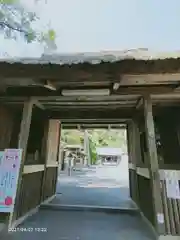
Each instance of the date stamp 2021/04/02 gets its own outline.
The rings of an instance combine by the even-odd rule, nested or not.
[[[18,228],[10,228],[9,227],[8,232],[39,232],[39,233],[43,232],[47,232],[48,231],[47,228],[41,228],[35,227],[37,228],[29,227],[18,227],[20,228],[16,227]]]

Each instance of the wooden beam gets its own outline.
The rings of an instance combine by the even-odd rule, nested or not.
[[[90,129],[95,128],[101,128],[108,129],[109,127],[109,125],[110,125],[111,129],[124,129],[127,127],[123,124],[112,124],[112,125],[108,124],[102,124],[104,123],[98,124],[78,124],[74,123],[76,124],[70,123],[72,124],[63,124],[63,129],[76,129],[81,128],[79,129],[92,128]]]
[[[127,94],[129,95],[119,95],[101,96],[86,96],[72,97],[58,96],[60,95],[52,96],[33,96],[33,99],[38,101],[42,103],[42,104],[50,102],[62,102],[60,103],[69,102],[104,102],[123,101],[135,101],[140,97],[142,96],[138,95],[131,95]],[[4,96],[0,96],[0,102],[22,102],[22,103],[27,100],[28,100],[28,97],[18,96],[11,96],[8,95]],[[180,98],[180,93],[179,96]]]
[[[53,91],[56,91],[57,89],[55,85],[50,81],[49,82],[47,79],[46,84],[43,85],[44,87]]]
[[[124,118],[123,120],[123,118],[119,119],[120,118],[116,119],[106,118],[107,119],[102,118],[94,119],[95,118],[85,119],[70,119],[62,118],[61,121],[62,124],[123,124],[121,123],[126,124],[127,121],[131,119]]]
[[[144,98],[140,97],[137,102],[136,105],[136,109],[139,110],[143,105],[143,99]]]
[[[173,92],[176,86],[175,82],[174,84],[168,83],[170,84],[159,84],[161,85],[155,84],[157,85],[151,84],[147,85],[141,84],[143,85],[137,85],[136,82],[134,84],[125,86],[120,86],[117,90],[113,90],[110,94],[123,95],[143,95],[143,93],[156,94],[165,93],[169,93]],[[39,85],[32,87],[27,86],[22,88],[23,87],[20,87],[16,86],[16,88],[12,86],[12,87],[7,90],[7,95],[12,96],[32,96],[47,97],[59,95],[59,92],[55,91],[49,91],[49,90],[45,88],[41,89]],[[68,87],[72,85],[69,84],[71,83],[66,82],[67,86],[64,86],[64,88],[59,87],[58,85],[59,90],[68,89],[72,91],[75,90],[79,89],[78,84],[77,86],[75,85],[73,89]],[[93,85],[90,87],[85,87],[80,89],[82,90],[91,91],[92,89],[97,90],[99,90],[99,88],[94,88]],[[106,89],[109,89],[110,86],[105,86]],[[86,83],[87,82],[83,83],[86,84]]]
[[[39,100],[34,99],[34,103],[36,106],[37,107],[41,109],[41,110],[45,110],[45,108],[43,104],[38,101]]]
[[[72,122],[76,120],[77,119],[81,119],[81,121],[89,119],[109,119],[107,120],[114,119],[118,119],[119,123],[121,121],[121,117],[123,119],[128,119],[132,118],[133,114],[134,114],[133,110],[129,108],[130,109],[122,109],[119,111],[114,110],[114,109],[108,111],[105,109],[100,111],[95,110],[90,111],[87,109],[79,111],[75,110],[70,113],[69,110],[54,111],[50,110],[46,110],[47,116],[50,118],[55,119],[68,119],[72,121]],[[63,122],[62,120],[60,121]]]
[[[124,104],[122,105],[87,105],[81,106],[83,105],[78,106],[78,105],[61,106],[55,105],[57,106],[48,106],[47,104],[46,109],[48,110],[57,111],[66,110],[68,109],[71,113],[71,109],[72,111],[74,110],[78,111],[91,109],[94,110],[99,110],[106,109],[104,110],[110,109],[108,110],[117,109],[133,109],[135,104]]]
[[[134,85],[151,85],[168,84],[175,83],[173,84],[178,84],[180,80],[180,73],[160,73],[156,74],[156,73],[154,74],[127,74],[122,76],[121,81],[121,86]]]
[[[83,101],[85,102],[75,101],[71,102],[69,101],[65,102],[67,101],[60,102],[56,101],[49,101],[45,102],[44,100],[43,104],[46,106],[52,105],[55,106],[61,106],[59,107],[64,106],[69,107],[70,105],[70,107],[75,105],[78,106],[87,106],[91,105],[92,106],[101,105],[105,106],[103,105],[125,105],[130,104],[134,105],[136,102],[136,100],[121,100],[117,101]]]
[[[155,136],[154,121],[153,117],[152,104],[150,96],[145,96],[144,99],[144,110],[145,126],[146,138],[148,150],[149,171],[151,184],[152,194],[152,198],[154,210],[154,216],[155,226],[158,233],[159,234],[164,234],[165,232],[165,224],[164,219],[163,206],[161,196],[161,189],[159,172],[159,168],[157,152]]]
[[[45,166],[44,164],[44,171],[42,180],[41,193],[41,202],[45,201],[44,200],[45,185],[47,170],[48,153],[48,142],[49,126],[49,121],[47,120],[44,126],[44,134],[43,138],[42,147],[43,150],[42,155],[45,161],[44,162]]]
[[[133,94],[119,95],[115,94],[117,95],[104,96],[100,97],[72,97],[54,96],[33,96],[34,101],[38,101],[42,104],[46,104],[56,103],[56,105],[65,103],[69,102],[72,103],[77,102],[83,103],[87,102],[88,104],[91,102],[97,104],[97,102],[104,102],[104,104],[108,102],[108,103],[115,102],[122,102],[126,101],[130,102],[137,101],[141,98],[141,94]],[[180,92],[178,93],[174,91],[173,91],[169,93],[162,93],[151,94],[151,97],[153,101],[165,101],[165,100],[169,101],[173,100],[175,101],[179,101],[180,99]],[[5,102],[9,103],[12,102],[23,103],[29,99],[28,97],[14,96],[9,96],[5,95],[7,96],[0,96],[0,102]]]
[[[163,85],[164,84],[158,85],[152,85],[154,84],[144,85],[145,84],[140,85],[136,84],[136,82],[135,81],[133,85],[121,86],[116,92],[117,95],[136,94],[136,95],[153,94],[168,93],[172,93],[174,88],[173,86],[169,84]]]
[[[42,110],[46,110],[45,109],[44,105],[40,103],[37,99],[34,98],[34,104],[39,108]]]
[[[53,163],[49,162],[46,166],[46,168],[53,167],[58,167],[58,162],[51,162]]]
[[[23,174],[27,174],[41,171],[44,171],[45,166],[43,165],[45,164],[36,164],[32,165],[25,165],[23,170]]]
[[[1,73],[1,78],[21,78],[44,79],[58,79],[61,81],[66,78],[72,81],[77,81],[77,79],[92,79],[92,74],[94,79],[102,79],[102,83],[104,79],[109,79],[109,77],[119,76],[119,81],[126,74],[129,79],[130,76],[134,76],[145,75],[143,76],[152,75],[157,75],[153,78],[160,80],[160,74],[165,82],[165,74],[167,81],[176,80],[178,81],[180,79],[178,76],[180,70],[179,65],[180,59],[165,59],[152,59],[152,60],[128,59],[121,60],[117,62],[105,62],[98,64],[82,63],[69,65],[67,60],[63,66],[56,63],[54,64],[47,61],[46,63],[41,61],[41,59],[38,63],[37,59],[33,61],[29,61],[27,65],[27,60],[24,60],[20,63],[15,63],[2,62],[0,63]],[[98,63],[100,60],[98,58]]]
[[[28,101],[24,102],[23,112],[22,117],[20,129],[19,139],[18,144],[18,148],[23,150],[20,168],[16,194],[15,204],[14,209],[15,211],[10,215],[9,224],[10,226],[12,222],[12,221],[16,219],[16,211],[18,206],[20,195],[22,180],[22,178],[24,166],[26,156],[28,140],[29,136],[31,120],[32,116],[33,105],[34,103],[33,99],[30,98]]]

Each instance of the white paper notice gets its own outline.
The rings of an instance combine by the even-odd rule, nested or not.
[[[158,223],[163,224],[164,222],[164,214],[160,213],[158,213],[157,216]]]
[[[20,149],[5,149],[5,151],[4,152],[0,152],[0,212],[13,212],[15,197],[16,197],[17,183],[19,175],[19,172],[22,154],[22,150]]]
[[[176,171],[167,171],[166,174],[166,183],[167,197],[169,198],[176,199],[180,199],[180,185],[178,180],[178,176]]]

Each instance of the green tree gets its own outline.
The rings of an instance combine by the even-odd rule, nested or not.
[[[126,136],[126,130],[102,129],[88,129],[89,142],[89,146],[91,159],[91,163],[93,164],[95,163],[97,159],[97,155],[96,148],[99,147],[106,147],[104,146],[121,148],[123,151],[127,151]],[[80,144],[83,146],[84,133],[83,131],[75,130],[62,130],[62,134],[61,136],[63,141],[70,145],[73,144]]]
[[[19,34],[29,43],[34,41],[38,41],[44,43],[46,43],[47,46],[51,48],[56,48],[55,40],[56,36],[55,32],[54,30],[50,28],[47,32],[39,32],[33,28],[33,23],[37,21],[38,20],[38,16],[33,12],[29,12],[26,8],[20,1],[21,0],[0,0],[0,30],[4,35],[5,37],[10,38],[16,39]]]
[[[62,141],[68,144],[69,145],[82,145],[83,133],[78,130],[65,130],[63,129],[61,133],[61,137]]]
[[[89,138],[89,144],[90,154],[91,160],[91,164],[95,164],[97,160],[97,155],[96,146],[97,148],[96,144],[90,136]]]

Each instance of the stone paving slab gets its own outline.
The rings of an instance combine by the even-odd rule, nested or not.
[[[5,233],[0,235],[0,240],[67,240],[155,240],[155,238],[143,221],[140,216],[120,215],[109,214],[105,213],[83,212],[78,212],[74,211],[68,212],[62,211],[45,211],[41,210],[38,214],[35,215],[30,218],[22,225],[19,227],[23,230],[30,228],[33,232],[20,232],[20,230],[14,233],[8,234]]]
[[[72,171],[72,176],[67,176],[68,173],[60,172],[58,180],[57,189],[57,195],[55,199],[51,202],[52,204],[73,205],[107,206],[111,207],[124,208],[132,208],[133,206],[132,202],[129,196],[129,180],[128,175],[123,172],[128,172],[128,168],[126,169],[121,168],[121,165],[117,167],[105,166],[100,166],[96,167],[84,168],[80,171],[76,172]]]

